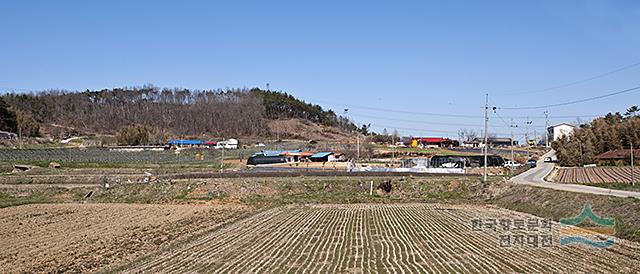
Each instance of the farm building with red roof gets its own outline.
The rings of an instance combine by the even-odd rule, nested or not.
[[[597,156],[596,157],[600,165],[629,165],[631,160],[631,149],[618,149],[616,150],[611,150],[603,153]],[[640,157],[640,151],[635,149],[634,148],[633,154],[634,160]]]
[[[459,146],[459,142],[455,140],[452,140],[448,138],[436,137],[412,137],[411,140],[411,146],[414,147],[429,147],[433,148],[438,147],[450,147]]]

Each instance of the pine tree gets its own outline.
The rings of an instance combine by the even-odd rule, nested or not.
[[[0,97],[0,130],[12,132],[16,132],[17,130],[16,114],[9,110],[8,106],[2,97],[1,99]]]

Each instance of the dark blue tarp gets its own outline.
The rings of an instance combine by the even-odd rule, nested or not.
[[[169,145],[201,145],[205,143],[201,140],[170,140],[169,143]]]

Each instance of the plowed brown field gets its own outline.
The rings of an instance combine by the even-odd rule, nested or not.
[[[0,209],[0,264],[2,273],[69,272],[93,272],[105,267],[135,259],[139,256],[164,247],[170,244],[216,227],[248,212],[247,208],[235,206],[175,205],[92,204],[91,204],[49,204],[45,205],[27,205]]]
[[[132,264],[124,272],[139,273],[346,273],[510,273],[518,272],[531,273],[637,273],[640,269],[640,244],[617,239],[614,246],[606,249],[581,246],[560,246],[557,240],[552,247],[528,246],[501,247],[498,241],[500,230],[473,231],[472,220],[479,218],[529,219],[534,216],[503,209],[483,206],[426,204],[354,204],[350,205],[295,205],[271,209],[221,228],[180,247],[159,252]],[[549,232],[558,237],[558,231],[556,226]]]
[[[581,167],[559,168],[556,171],[555,175],[552,179],[557,182],[562,183],[596,184],[603,183],[620,183],[627,184],[632,181],[631,167],[613,167],[605,166],[603,167]],[[635,168],[636,180],[640,175],[640,168]]]

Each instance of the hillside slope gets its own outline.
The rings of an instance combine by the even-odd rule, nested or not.
[[[286,138],[293,139],[324,141],[344,141],[350,138],[350,134],[342,129],[336,127],[332,127],[311,122],[312,121],[296,118],[289,119],[282,119],[270,120],[267,122],[268,130],[272,136],[276,136],[282,139]]]
[[[346,118],[335,114],[332,110],[300,100],[287,93],[255,89],[199,90],[177,89],[162,89],[152,86],[106,89],[94,91],[73,92],[57,90],[27,94],[5,94],[0,98],[29,118],[21,120],[37,123],[45,129],[33,135],[37,137],[40,133],[60,138],[91,133],[114,135],[121,129],[135,125],[146,126],[156,134],[167,137],[210,136],[233,136],[237,137],[262,136],[282,136],[288,138],[311,139],[330,139],[339,138],[356,129],[355,125]]]

